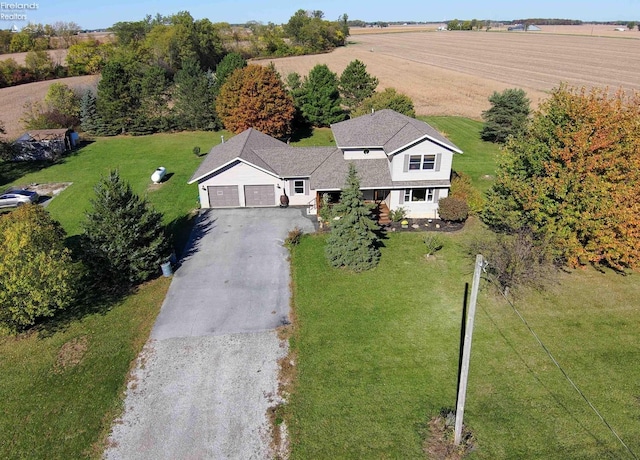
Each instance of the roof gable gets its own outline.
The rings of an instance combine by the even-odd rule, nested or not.
[[[286,144],[274,138],[252,128],[250,128],[224,142],[213,147],[202,162],[189,181],[190,184],[228,164],[235,159],[241,159],[269,172],[276,174],[275,170],[255,152],[256,150],[274,148],[274,149],[289,148]]]
[[[336,143],[339,148],[370,147],[382,147],[388,155],[402,148],[427,138],[453,151],[461,153],[459,148],[427,123],[404,115],[389,109],[385,109],[331,125]]]

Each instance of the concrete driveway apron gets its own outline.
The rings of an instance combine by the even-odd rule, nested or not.
[[[288,322],[290,292],[289,287],[290,275],[287,250],[282,246],[287,233],[296,226],[307,232],[313,232],[313,225],[301,209],[258,208],[254,209],[219,209],[202,212],[194,229],[188,250],[175,274],[150,339],[140,357],[127,391],[124,414],[112,427],[109,446],[103,457],[110,459],[260,459],[270,457],[266,410],[277,402],[277,362],[286,352],[286,344],[278,339],[275,328]]]

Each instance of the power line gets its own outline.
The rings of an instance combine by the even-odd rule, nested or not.
[[[576,391],[596,414],[604,424],[618,440],[635,460],[639,460],[638,457],[630,447],[626,444],[612,427],[574,382],[558,362],[549,350],[519,311],[511,300],[507,297],[498,284],[487,274],[486,279],[497,287],[498,290],[536,340],[552,361]]]

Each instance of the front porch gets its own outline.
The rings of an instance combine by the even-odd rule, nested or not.
[[[391,221],[389,216],[390,210],[388,203],[390,196],[390,190],[380,189],[362,190],[365,203],[375,205],[372,210],[372,215],[377,222],[382,226],[390,225]],[[339,202],[341,191],[318,191],[314,200],[309,203],[309,207],[307,213],[312,215],[314,214],[318,216],[318,220],[321,220],[323,214],[322,209],[327,207],[330,208]]]

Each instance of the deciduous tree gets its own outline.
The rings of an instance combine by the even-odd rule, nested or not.
[[[640,267],[640,150],[640,95],[628,97],[621,92],[609,97],[607,89],[577,90],[561,86],[541,105],[526,133],[510,140],[502,154],[496,182],[490,191],[483,217],[486,222],[495,229],[513,232],[525,227],[539,239],[549,239],[556,257],[573,266],[590,263],[607,265],[619,270]]]
[[[279,76],[272,68],[255,65],[250,65],[244,68],[235,70],[227,79],[221,89],[217,99],[216,106],[218,114],[226,129],[238,133],[252,127],[266,134],[276,137],[282,137],[290,132],[291,125],[295,112],[292,98],[287,92]]]
[[[379,239],[377,232],[379,228],[371,216],[371,207],[364,202],[356,169],[354,164],[350,163],[345,185],[339,202],[334,208],[334,215],[340,219],[332,221],[331,233],[327,239],[325,253],[330,264],[336,268],[343,267],[358,272],[374,268],[378,263],[380,258]]]
[[[70,306],[75,300],[80,273],[77,265],[73,264],[69,250],[64,247],[64,232],[61,226],[51,218],[45,209],[38,205],[24,205],[18,209],[0,217],[0,324],[13,331],[18,331],[33,325],[38,319],[52,316],[58,311]]]
[[[103,287],[116,290],[125,289],[148,279],[159,271],[160,265],[169,256],[169,247],[162,223],[162,215],[151,208],[147,201],[134,194],[129,184],[120,178],[118,171],[111,171],[109,175],[101,180],[94,188],[95,196],[91,202],[92,208],[86,215],[81,243],[86,264],[95,276],[96,282]]]
[[[482,117],[485,123],[481,132],[482,139],[487,141],[499,143],[505,143],[510,136],[516,136],[524,131],[530,112],[530,102],[523,89],[506,89],[501,93],[495,92],[488,98],[493,107],[482,113]]]
[[[360,106],[352,112],[352,117],[360,116],[370,113],[375,110],[390,109],[413,118],[415,117],[414,104],[410,97],[398,92],[393,88],[386,88],[384,91],[375,93],[370,97],[364,100]]]

